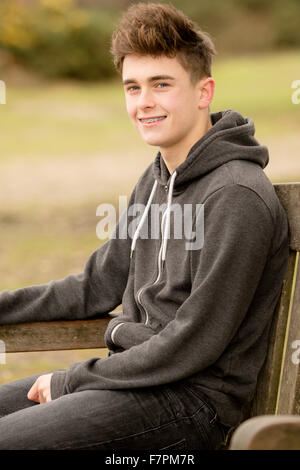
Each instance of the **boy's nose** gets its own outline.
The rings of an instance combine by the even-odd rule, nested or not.
[[[143,90],[140,94],[138,102],[138,106],[143,109],[144,108],[151,107],[151,108],[155,106],[153,95],[150,90]]]

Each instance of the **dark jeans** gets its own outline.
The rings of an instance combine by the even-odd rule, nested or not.
[[[212,406],[207,403],[196,387],[180,383],[151,388],[124,390],[97,390],[83,391],[63,396],[48,403],[38,404],[27,399],[27,393],[38,375],[22,379],[0,386],[0,450],[35,449],[85,449],[106,451],[151,450],[209,450],[219,448],[225,436],[224,430]]]

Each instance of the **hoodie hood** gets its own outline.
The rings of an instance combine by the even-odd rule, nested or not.
[[[255,132],[254,121],[250,118],[245,118],[239,113],[233,110],[226,110],[210,114],[212,126],[206,134],[193,145],[188,154],[185,160],[176,170],[176,178],[174,182],[174,191],[181,186],[187,184],[194,179],[202,176],[220,166],[232,160],[248,160],[257,163],[264,169],[269,160],[269,156],[267,147],[260,145],[254,136]],[[165,185],[169,182],[170,174],[159,151],[153,163],[154,177],[159,184]]]

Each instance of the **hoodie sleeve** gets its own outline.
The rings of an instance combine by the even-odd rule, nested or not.
[[[96,317],[106,314],[121,304],[128,277],[130,258],[130,237],[119,238],[119,231],[127,227],[127,211],[125,211],[115,229],[111,238],[91,255],[86,264],[83,272],[77,275],[70,275],[63,279],[55,281],[51,281],[47,284],[31,286],[10,291],[6,290],[0,293],[0,325],[28,322],[63,320],[73,320]],[[134,201],[135,191],[132,192],[129,205]]]
[[[245,317],[261,277],[272,246],[272,236],[274,229],[274,222],[267,206],[254,191],[236,184],[232,184],[218,190],[209,197],[204,205],[205,225],[204,244],[201,251],[191,253],[191,264],[193,275],[191,294],[174,314],[174,318],[159,332],[151,336],[143,342],[128,349],[103,359],[93,358],[83,362],[72,364],[68,370],[55,372],[52,377],[51,388],[52,397],[88,389],[120,389],[153,386],[174,382],[188,377],[214,364],[231,341]],[[119,329],[121,335],[122,325]]]

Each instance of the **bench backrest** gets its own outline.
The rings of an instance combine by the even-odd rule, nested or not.
[[[258,380],[255,398],[252,405],[251,416],[266,414],[300,414],[300,265],[299,261],[300,241],[300,183],[285,183],[274,185],[277,194],[288,216],[291,236],[290,241],[290,250],[288,267],[284,281],[280,300],[273,321],[267,358]]]

